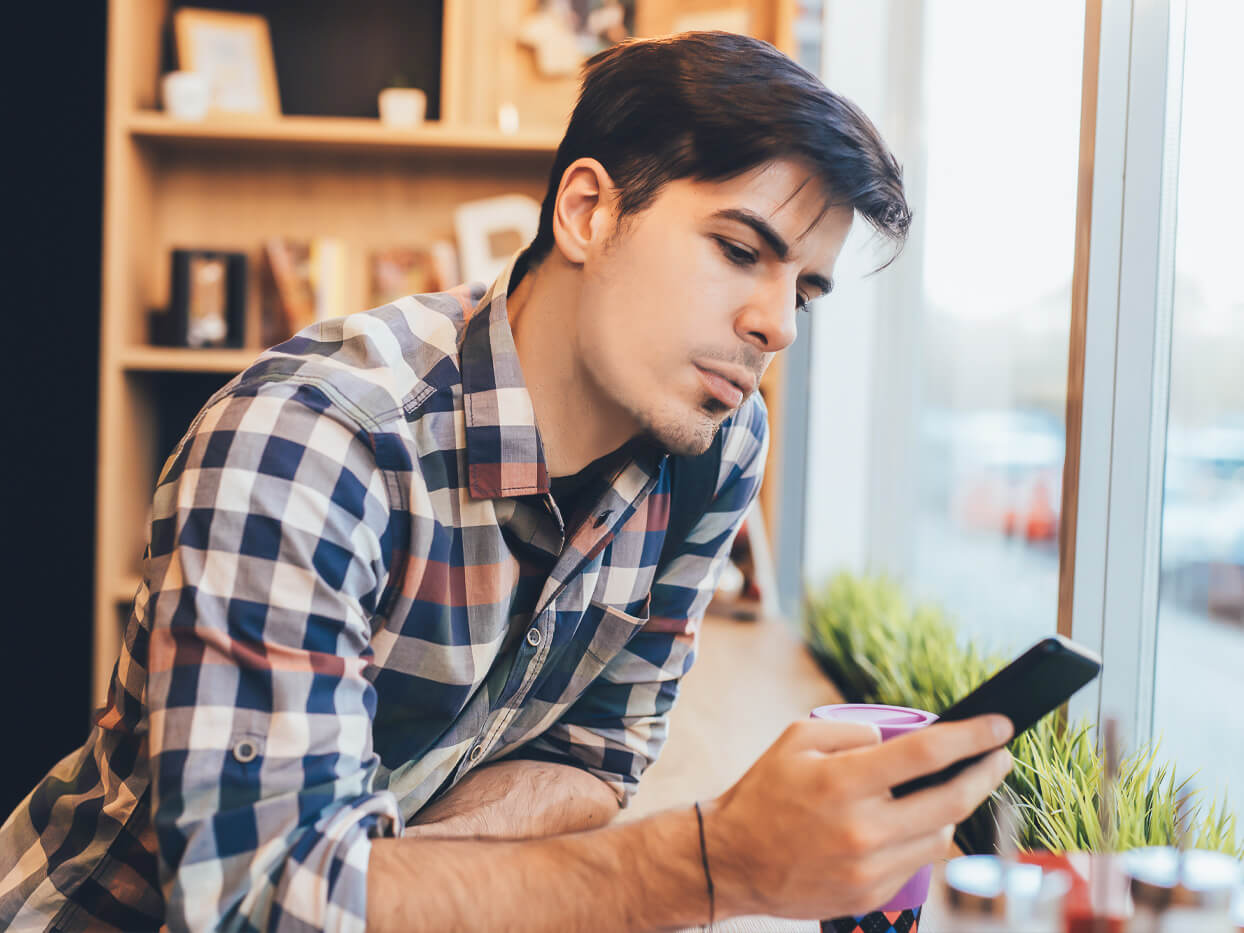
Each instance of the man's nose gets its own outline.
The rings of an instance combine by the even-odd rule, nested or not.
[[[797,295],[792,284],[776,281],[772,286],[757,292],[736,320],[736,331],[741,338],[767,353],[775,353],[789,346],[797,337],[796,308]]]

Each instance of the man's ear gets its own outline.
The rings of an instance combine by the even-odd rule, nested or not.
[[[563,174],[555,203],[552,221],[552,230],[555,243],[567,261],[577,265],[582,264],[591,253],[600,251],[613,233],[615,196],[611,177],[597,159],[581,158],[569,165]]]

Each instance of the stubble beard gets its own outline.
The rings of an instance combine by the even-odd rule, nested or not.
[[[683,456],[697,456],[706,452],[712,444],[721,424],[734,410],[706,392],[690,405],[672,393],[654,405],[648,406],[613,389],[609,382],[598,377],[595,370],[588,366],[587,371],[590,378],[600,390],[628,415],[638,429],[637,436],[643,436],[672,455]]]
[[[658,412],[632,412],[647,437],[672,455],[688,457],[703,454],[709,449],[720,427],[721,421],[731,410],[716,400],[710,398],[694,408],[690,416],[675,405]]]

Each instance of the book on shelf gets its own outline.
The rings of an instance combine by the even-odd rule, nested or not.
[[[373,250],[370,255],[368,307],[378,307],[407,295],[431,293],[444,291],[459,284],[458,258],[455,246],[447,240],[438,240],[426,246],[397,246]]]
[[[272,237],[264,242],[267,273],[264,277],[261,301],[262,339],[266,347],[282,342],[315,322],[345,315],[350,312],[346,297],[346,246],[342,239],[335,237],[318,237],[307,239]]]

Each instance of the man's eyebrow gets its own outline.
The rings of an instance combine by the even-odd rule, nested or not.
[[[762,216],[748,209],[729,208],[716,211],[711,215],[712,219],[730,220],[744,224],[756,232],[782,262],[788,261],[790,253],[789,245],[779,232]],[[807,282],[820,290],[822,296],[832,291],[833,282],[818,274],[809,274],[801,277]]]

